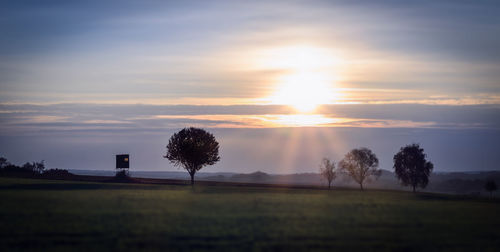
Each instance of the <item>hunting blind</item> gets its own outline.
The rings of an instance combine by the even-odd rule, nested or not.
[[[126,174],[128,174],[129,168],[129,154],[119,154],[121,155],[116,155],[116,171],[117,173],[123,171],[125,171]]]

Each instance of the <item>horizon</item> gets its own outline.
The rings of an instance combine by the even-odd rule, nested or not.
[[[263,173],[269,175],[294,175],[309,174],[313,174],[320,175],[320,172],[312,172],[290,173],[269,173],[258,170],[256,171],[252,171],[244,173],[230,172],[216,172],[218,171],[211,172],[201,171],[196,173],[197,175],[202,174],[233,174],[237,175],[242,174],[246,175],[258,173]],[[130,173],[143,173],[141,172],[150,173],[148,172],[155,173],[159,173],[163,172],[168,173],[180,173],[185,174],[187,178],[189,175],[184,170],[179,169],[177,170],[137,170],[131,170]],[[496,170],[480,170],[476,171],[448,171],[438,172],[434,171],[433,174],[459,173],[481,173],[500,172],[500,171]],[[68,171],[77,171],[100,172],[105,172],[113,174],[117,171],[114,170],[103,170],[81,169],[68,169]],[[394,171],[381,168],[380,171],[394,173]],[[80,174],[75,174],[78,175]]]
[[[379,2],[343,1],[261,1],[250,3],[243,1],[152,1],[140,4],[130,1],[88,1],[84,3],[2,1],[0,26],[5,33],[0,40],[0,140],[0,155],[15,163],[45,160],[48,168],[114,170],[114,154],[130,153],[131,171],[180,171],[162,157],[172,134],[185,127],[201,127],[214,134],[221,147],[221,162],[204,168],[200,172],[217,172],[287,174],[317,172],[322,158],[330,158],[337,162],[352,148],[369,147],[380,159],[380,168],[392,172],[392,156],[406,144],[419,143],[434,165],[434,172],[499,171],[500,113],[500,6],[493,1],[470,2],[460,1],[427,1],[408,3],[388,0]]]

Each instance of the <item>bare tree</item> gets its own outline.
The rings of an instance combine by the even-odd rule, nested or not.
[[[426,155],[423,148],[422,148],[417,144],[412,144],[401,148],[399,152],[393,157],[395,174],[397,178],[401,181],[402,185],[406,186],[410,185],[413,189],[413,192],[415,192],[417,187],[425,188],[428,183],[430,174],[434,167],[432,163],[426,160]]]
[[[191,178],[191,184],[194,185],[194,174],[204,166],[214,164],[220,160],[219,153],[219,144],[212,134],[202,129],[190,127],[191,128],[185,128],[175,134],[171,137],[167,146],[167,152],[164,158],[166,158],[176,166],[183,166],[183,168],[187,170]]]
[[[324,158],[320,166],[320,175],[328,181],[328,190],[329,188],[330,190],[332,181],[335,179],[337,174],[336,173],[335,165],[334,161],[330,161],[329,159],[325,158]]]
[[[367,148],[361,148],[357,149],[354,149],[347,153],[343,159],[339,163],[339,167],[341,172],[347,175],[357,183],[359,184],[361,190],[363,190],[363,184],[366,182],[370,182],[373,176],[376,180],[380,176],[382,171],[378,167],[379,161],[375,154],[371,150]]]

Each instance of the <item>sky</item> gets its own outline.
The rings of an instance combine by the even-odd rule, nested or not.
[[[500,170],[500,38],[500,4],[496,1],[93,1],[1,1],[0,9],[0,154],[15,163],[45,159],[48,168],[112,170],[115,154],[131,153],[131,170],[179,170],[162,157],[170,136],[184,127],[202,127],[213,133],[221,144],[221,161],[203,171],[246,172],[262,171],[274,173],[317,172],[322,158],[327,157],[338,161],[352,148],[369,147],[378,155],[382,169],[392,170],[392,156],[404,145],[419,142],[438,171]]]

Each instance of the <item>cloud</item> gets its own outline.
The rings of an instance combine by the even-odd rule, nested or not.
[[[463,100],[477,100],[478,104],[492,102],[482,94],[499,95],[500,59],[496,50],[500,40],[498,6],[495,2],[425,1],[404,4],[393,1],[364,2],[354,1],[267,2],[215,1],[208,3],[191,2],[153,1],[139,4],[132,1],[109,2],[61,3],[40,4],[35,1],[7,1],[1,11],[2,17],[0,24],[5,36],[0,37],[0,54],[3,60],[0,64],[0,101],[5,102],[36,103],[89,102],[99,103],[114,102],[180,104],[255,104],[276,87],[276,76],[285,73],[268,69],[255,69],[254,62],[258,51],[275,50],[292,45],[306,44],[329,49],[345,60],[334,72],[340,72],[339,81],[332,84],[348,97],[345,102],[376,102],[380,100],[394,100],[421,101],[435,95],[448,95]],[[374,98],[361,89],[406,90],[406,93],[377,92]]]
[[[298,127],[333,127],[384,128],[431,128],[454,129],[500,129],[500,107],[496,105],[476,105],[458,106],[436,105],[406,104],[351,104],[323,105],[318,110],[318,114],[295,114],[294,110],[286,106],[272,105],[210,106],[177,105],[91,104],[55,104],[49,105],[9,104],[1,104],[0,109],[0,127],[4,135],[22,134],[28,132],[87,131],[120,132],[126,131],[147,132],[156,132],[166,129],[174,129],[191,126],[210,128],[275,128]]]
[[[495,1],[328,1],[146,1],[91,1],[82,2],[52,1],[3,1],[0,10],[0,57],[0,152],[15,162],[46,159],[50,165],[62,168],[113,168],[112,153],[131,152],[139,169],[162,169],[166,166],[161,154],[169,135],[179,128],[190,126],[209,128],[222,141],[223,159],[213,170],[250,172],[258,169],[273,172],[314,171],[322,157],[331,155],[338,159],[352,147],[369,146],[381,157],[381,165],[390,169],[392,155],[401,145],[420,141],[428,151],[438,170],[477,169],[477,160],[486,160],[486,169],[499,163],[496,146],[499,140],[500,118],[500,55],[497,51],[500,43],[500,5]],[[260,52],[303,44],[327,49],[335,53],[342,63],[331,71],[340,73],[333,86],[337,104],[320,106],[318,115],[298,116],[287,106],[266,105],[265,97],[275,88],[277,78],[288,73],[286,69],[263,69],[254,65]]]

